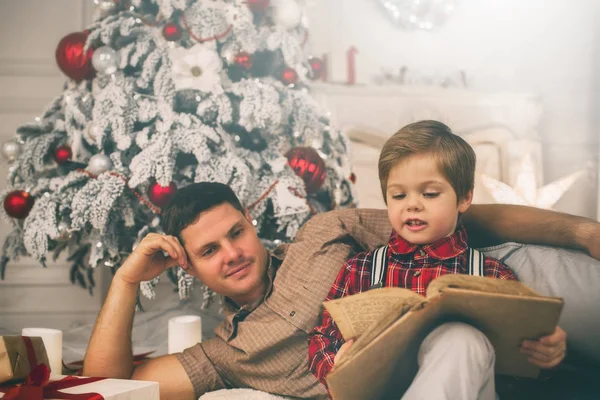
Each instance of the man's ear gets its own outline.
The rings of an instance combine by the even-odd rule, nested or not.
[[[461,200],[459,200],[458,209],[459,213],[464,213],[470,206],[472,202],[473,198],[473,190],[470,190],[465,194]]]

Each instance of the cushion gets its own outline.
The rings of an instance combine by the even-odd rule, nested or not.
[[[559,322],[560,326],[567,332],[568,356],[567,360],[572,359],[583,360],[600,366],[600,341],[597,336],[600,332],[600,262],[582,252],[543,246],[506,243],[498,246],[481,249],[486,255],[499,259],[508,265],[515,273],[518,279],[539,293],[544,295],[562,297],[565,303]]]
[[[207,393],[201,396],[198,400],[283,400],[287,399],[287,398],[252,389],[225,389]]]

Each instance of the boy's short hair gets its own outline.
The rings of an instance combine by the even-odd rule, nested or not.
[[[169,204],[162,209],[161,227],[166,234],[178,237],[181,241],[181,232],[187,227],[197,221],[201,213],[222,204],[228,203],[243,214],[245,210],[238,198],[231,188],[224,184],[216,182],[197,182],[184,187],[178,190]]]
[[[452,132],[449,127],[440,122],[431,120],[424,120],[405,126],[387,140],[382,149],[380,154],[378,166],[380,183],[384,199],[387,205],[387,183],[391,169],[399,162],[415,154],[431,154],[437,162],[439,171],[448,181],[455,191],[458,200],[463,199],[474,187],[474,177],[476,161],[475,153],[471,146],[463,139]]]

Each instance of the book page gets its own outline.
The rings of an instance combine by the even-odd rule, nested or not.
[[[368,328],[380,320],[394,310],[405,306],[409,308],[416,304],[424,302],[425,298],[407,289],[395,288],[380,288],[342,298],[324,302],[324,306],[330,314],[340,330],[342,335],[346,341],[358,337]]]
[[[540,297],[540,295],[522,283],[514,280],[507,280],[495,279],[487,277],[475,276],[459,274],[447,274],[439,277],[432,281],[427,289],[426,298],[433,298],[448,288],[459,289],[464,289],[489,293],[497,293],[533,297]]]

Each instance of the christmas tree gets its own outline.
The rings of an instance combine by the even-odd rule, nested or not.
[[[11,162],[7,187],[2,196],[5,212],[13,227],[4,244],[0,264],[2,278],[8,262],[29,255],[44,264],[48,256],[65,255],[71,266],[71,280],[91,290],[94,285],[93,270],[98,267],[118,268],[139,241],[149,232],[160,232],[160,210],[179,188],[196,181],[216,181],[229,184],[248,208],[262,240],[268,248],[293,238],[301,225],[315,213],[353,204],[346,139],[330,126],[328,118],[307,90],[311,79],[317,79],[324,65],[317,59],[308,57],[305,48],[308,35],[303,19],[304,5],[301,0],[95,0],[98,10],[93,24],[84,31],[70,34],[62,39],[55,50],[58,65],[68,78],[63,91],[35,122],[20,126],[14,139],[3,144],[3,154]],[[179,269],[170,272],[173,280],[179,284],[180,296],[186,296],[193,279]],[[142,284],[142,293],[152,297],[154,281]]]

